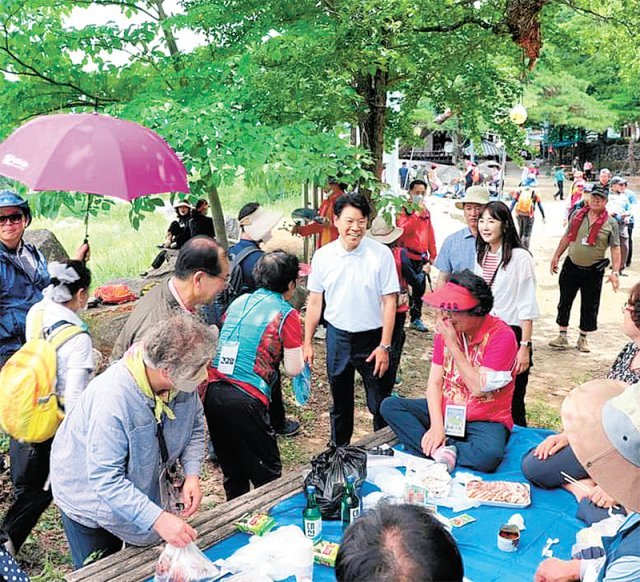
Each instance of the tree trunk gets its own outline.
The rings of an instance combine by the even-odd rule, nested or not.
[[[223,247],[225,250],[228,249],[228,242],[225,221],[222,207],[217,187],[214,185],[209,186],[209,193],[208,197],[212,213],[212,217],[217,241],[219,245]]]
[[[181,54],[178,48],[176,39],[170,26],[166,22],[167,16],[163,6],[163,0],[155,0],[154,3],[158,13],[158,20],[161,27],[172,62],[175,71],[179,73],[182,69]],[[180,78],[180,85],[184,87],[188,84],[187,78],[183,75]]]
[[[363,75],[355,80],[355,89],[365,102],[365,107],[359,120],[361,145],[370,151],[373,162],[369,168],[379,180],[382,176],[384,144],[387,110],[388,73],[379,69],[372,75]]]
[[[628,161],[628,171],[631,175],[636,173],[636,165],[634,149],[635,131],[635,127],[634,127],[629,137],[628,152],[627,163]]]

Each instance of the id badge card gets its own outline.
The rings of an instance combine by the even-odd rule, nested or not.
[[[584,246],[593,246],[589,244],[588,239],[587,237],[583,237],[581,241],[581,244]]]
[[[234,371],[236,363],[239,347],[239,342],[228,342],[222,345],[220,356],[217,368],[222,374],[228,375],[232,375]]]
[[[458,437],[465,437],[466,419],[466,405],[446,405],[445,410],[445,416],[444,423],[445,433],[447,436]]]

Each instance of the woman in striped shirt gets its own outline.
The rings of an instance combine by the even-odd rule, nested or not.
[[[536,282],[533,259],[531,253],[523,247],[509,209],[503,202],[489,202],[482,210],[478,223],[477,250],[475,272],[479,275],[491,286],[494,299],[494,306],[491,314],[504,320],[513,330],[520,345],[516,361],[516,377],[512,408],[512,412],[514,423],[526,427],[526,416],[524,399],[528,382],[529,369],[532,364],[532,334],[533,320],[540,315],[536,297]]]

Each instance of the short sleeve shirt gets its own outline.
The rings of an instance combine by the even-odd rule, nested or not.
[[[439,334],[435,336],[432,363],[444,367],[444,374],[442,408],[444,415],[446,404],[467,405],[466,418],[467,422],[480,421],[499,422],[510,430],[513,426],[511,411],[511,403],[513,395],[515,374],[514,365],[518,349],[514,333],[508,325],[498,318],[488,315],[483,325],[467,346],[468,361],[476,368],[485,368],[495,371],[512,371],[512,381],[502,388],[476,397],[466,386],[463,379],[454,362],[452,355],[446,347],[442,338]]]
[[[382,296],[400,292],[399,284],[394,257],[390,249],[384,245],[365,236],[355,250],[346,251],[339,239],[324,246],[314,254],[307,286],[309,291],[324,294],[326,305],[324,317],[332,325],[341,330],[354,333],[382,328]]]
[[[476,238],[471,232],[469,228],[465,228],[450,235],[446,238],[438,255],[434,265],[439,271],[448,274],[460,272],[466,269],[473,270],[476,262]]]
[[[603,224],[598,234],[595,245],[591,246],[583,243],[589,235],[589,218],[587,214],[579,227],[576,240],[570,245],[568,256],[575,265],[582,267],[589,267],[601,260],[605,258],[605,254],[609,246],[620,246],[619,228],[616,220],[611,217]],[[570,232],[572,216],[569,221],[565,235]]]

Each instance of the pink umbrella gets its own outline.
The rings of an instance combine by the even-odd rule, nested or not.
[[[81,192],[114,196],[127,200],[150,194],[169,192],[189,192],[186,171],[178,156],[162,138],[154,132],[136,123],[97,113],[61,114],[38,117],[28,122],[11,134],[0,146],[0,174],[19,181],[38,191],[52,190]]]

